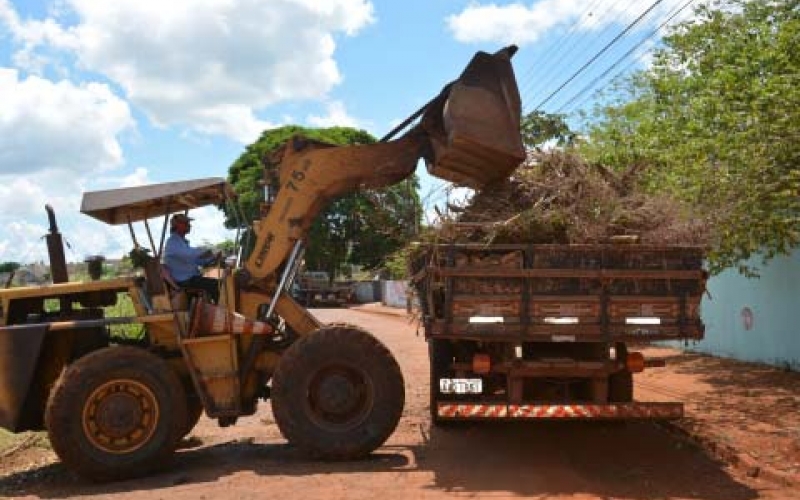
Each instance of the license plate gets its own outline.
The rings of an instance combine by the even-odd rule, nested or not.
[[[439,380],[440,392],[444,394],[482,394],[482,379],[478,378],[472,379],[464,379],[460,378],[456,379],[443,378]]]

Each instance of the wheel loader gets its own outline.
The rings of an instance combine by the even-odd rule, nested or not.
[[[507,176],[525,157],[520,135],[520,97],[510,60],[517,48],[511,46],[492,54],[478,51],[459,77],[380,142],[370,145],[334,146],[294,136],[275,154],[279,162],[279,190],[265,198],[261,218],[252,223],[256,243],[248,255],[238,251],[235,261],[221,273],[219,302],[211,303],[202,293],[174,286],[161,261],[168,216],[203,206],[222,203],[235,196],[223,179],[205,179],[84,193],[81,212],[105,223],[129,225],[141,276],[83,282],[69,282],[61,237],[52,210],[47,238],[53,285],[0,290],[0,426],[11,431],[46,430],[55,452],[66,467],[89,480],[118,480],[163,469],[180,441],[191,430],[203,412],[222,426],[234,425],[238,417],[255,414],[259,400],[270,400],[277,425],[289,443],[311,456],[326,460],[357,459],[380,447],[396,428],[404,406],[404,383],[398,364],[388,349],[371,334],[349,325],[323,325],[289,295],[301,261],[308,231],[316,215],[331,201],[357,189],[386,187],[411,176],[421,158],[434,176],[475,188]],[[133,314],[114,317],[107,312],[122,299],[131,301]],[[141,335],[121,336],[114,333],[120,324],[140,328]],[[145,224],[148,241],[143,245],[136,241],[134,225]],[[160,239],[151,231],[150,221],[163,219]]]

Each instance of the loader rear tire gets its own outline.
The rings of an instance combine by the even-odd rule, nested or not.
[[[89,354],[69,366],[61,375],[52,391],[46,408],[45,419],[49,437],[54,450],[66,467],[84,478],[95,481],[119,480],[144,475],[157,469],[161,470],[170,460],[187,421],[185,393],[178,377],[164,360],[139,348],[126,346],[104,348]]]
[[[274,375],[272,385],[272,407],[276,422],[283,436],[306,455],[323,460],[348,460],[364,457],[383,444],[396,428],[404,406],[404,381],[398,364],[388,349],[372,335],[356,327],[335,325],[322,328],[300,339],[287,349],[280,361]]]

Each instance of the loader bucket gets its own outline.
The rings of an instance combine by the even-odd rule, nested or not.
[[[511,46],[492,54],[477,52],[458,79],[446,87],[428,106],[423,116],[420,126],[427,131],[431,139],[431,149],[425,157],[428,170],[432,175],[462,185],[478,189],[485,185],[508,177],[526,157],[520,133],[521,105],[519,92],[510,59],[517,47]]]
[[[26,429],[25,423],[21,420],[26,400],[30,391],[36,367],[39,359],[43,341],[48,329],[47,325],[17,325],[5,327],[0,327],[0,427],[15,432]]]

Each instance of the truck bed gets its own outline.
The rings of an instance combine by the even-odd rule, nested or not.
[[[698,247],[660,246],[628,244],[584,245],[494,245],[456,244],[422,247],[414,257],[411,266],[414,275],[412,281],[418,292],[427,336],[440,338],[536,341],[603,341],[608,342],[646,340],[701,339],[705,330],[698,314],[707,276],[703,268],[703,249]]]

